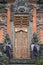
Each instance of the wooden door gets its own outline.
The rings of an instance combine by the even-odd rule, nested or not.
[[[14,41],[14,45],[13,52],[14,50],[13,54],[15,58],[28,58],[30,55],[29,49],[30,51],[29,46],[30,48],[29,41],[29,37],[28,33],[29,35],[28,29],[29,31],[28,27],[29,28],[28,26],[23,24],[23,21],[21,24],[17,25],[15,25],[15,29],[13,30],[15,30]],[[22,20],[18,21],[21,22],[21,21]]]

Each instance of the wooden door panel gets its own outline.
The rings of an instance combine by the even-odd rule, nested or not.
[[[14,39],[14,50],[13,48],[14,53],[13,51],[14,54],[13,54],[15,58],[26,58],[30,57],[30,50],[29,52],[30,48],[28,47],[30,47],[29,42],[29,34],[28,36],[29,32],[29,28],[28,30],[29,26],[28,28],[29,21],[28,23],[29,19],[28,21],[29,17],[25,15],[20,16],[22,15],[17,16],[19,15],[16,15],[14,18],[15,23],[15,27],[14,32],[15,32]]]
[[[28,32],[23,31],[22,34],[22,57],[24,58],[28,58]]]
[[[28,58],[28,32],[26,32],[22,30],[15,32],[15,58]]]
[[[15,48],[16,46],[15,51],[15,58],[20,58],[21,56],[21,37],[20,32],[15,32]]]

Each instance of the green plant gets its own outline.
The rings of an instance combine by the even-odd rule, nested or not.
[[[35,33],[33,34],[32,43],[38,43],[38,40],[37,33]]]
[[[40,57],[36,57],[35,60],[35,64],[37,65],[41,65],[40,62]]]
[[[8,65],[9,64],[9,60],[5,53],[3,51],[2,47],[0,47],[0,65],[4,65],[2,64]]]
[[[3,56],[3,57],[5,65],[8,65],[9,64],[9,60],[7,56],[6,55],[5,53]]]

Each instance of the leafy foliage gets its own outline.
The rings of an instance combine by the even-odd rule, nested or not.
[[[32,43],[38,43],[38,38],[36,33],[33,34]]]
[[[8,65],[9,64],[9,60],[5,53],[4,54],[3,49],[1,45],[0,46],[0,65],[4,65],[2,64]]]

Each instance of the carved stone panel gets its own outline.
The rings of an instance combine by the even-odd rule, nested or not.
[[[18,25],[22,26],[21,25],[23,26],[24,25],[29,25],[29,15],[15,15],[14,18],[14,22],[15,26]]]

